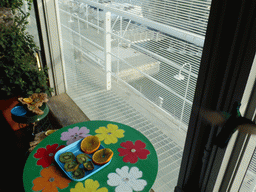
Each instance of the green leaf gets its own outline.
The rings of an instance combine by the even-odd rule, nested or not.
[[[42,92],[41,91],[40,87],[39,89],[38,87],[35,92],[38,93]]]

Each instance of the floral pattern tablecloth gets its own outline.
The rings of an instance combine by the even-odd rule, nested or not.
[[[28,158],[24,168],[23,177],[24,188],[26,192],[32,191],[53,192],[61,191],[66,192],[125,192],[142,191],[148,192],[151,188],[156,178],[158,169],[158,162],[156,153],[154,147],[146,137],[136,130],[126,125],[114,122],[106,121],[89,121],[75,124],[63,128],[52,134],[46,138],[33,150]],[[56,163],[54,159],[54,156],[57,151],[74,142],[90,135],[95,135],[99,137],[102,145],[106,148],[110,148],[114,153],[112,160],[108,166],[81,182],[73,181],[69,179]]]

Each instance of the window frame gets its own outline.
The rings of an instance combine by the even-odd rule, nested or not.
[[[226,151],[226,149],[222,149],[213,144],[213,140],[222,127],[211,127],[200,115],[200,108],[216,111],[223,111],[230,112],[235,101],[241,101],[250,71],[255,53],[255,37],[256,25],[255,15],[256,11],[254,7],[255,2],[241,0],[236,2],[228,0],[221,1],[217,0],[213,0],[211,8],[203,53],[199,73],[195,95],[183,156],[177,187],[175,191],[189,191],[193,190],[198,191],[213,191],[214,186]],[[237,155],[233,153],[231,160],[236,163],[247,136],[239,133],[232,152],[237,151]],[[225,179],[230,180],[235,167],[229,166],[226,172],[230,175],[229,178],[225,177]],[[223,184],[221,190],[225,191]]]
[[[41,49],[43,66],[48,67],[48,71],[50,87],[54,89],[52,96],[61,94],[65,92],[66,90],[64,78],[63,62],[61,48],[59,31],[58,26],[58,22],[56,14],[56,6],[55,1],[33,0],[34,8],[36,17],[40,43]],[[49,17],[51,19],[49,22]]]
[[[190,191],[194,189],[196,191],[211,191],[216,181],[221,164],[226,151],[225,149],[219,149],[211,142],[221,128],[217,127],[212,127],[203,120],[199,113],[200,108],[230,112],[234,101],[241,101],[256,49],[255,36],[256,27],[255,14],[255,2],[242,0],[237,1],[225,0],[213,0],[204,44],[204,48],[198,77],[197,84],[184,151],[178,182],[176,190]],[[59,33],[58,32],[58,22],[56,16],[56,4],[52,1],[34,0],[35,9],[39,31],[43,60],[49,69],[49,77],[51,86],[55,88],[55,95],[65,92],[65,84]],[[245,141],[245,137],[238,134],[237,140]],[[49,23],[49,16],[56,19],[54,23]],[[56,69],[60,74],[56,74]]]

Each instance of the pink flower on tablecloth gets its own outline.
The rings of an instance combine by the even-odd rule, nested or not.
[[[136,163],[138,161],[138,157],[140,159],[146,159],[148,154],[150,154],[150,151],[146,149],[145,150],[146,144],[140,140],[137,140],[134,145],[132,141],[129,141],[123,142],[119,145],[124,148],[118,148],[119,156],[124,156],[123,159],[124,162]]]
[[[59,146],[58,144],[55,144],[51,145],[47,145],[46,148],[41,148],[37,149],[37,151],[34,155],[35,158],[39,158],[38,162],[37,160],[37,165],[41,165],[44,169],[45,168],[51,165],[54,161],[54,156],[57,151],[65,147],[65,145],[63,145]]]
[[[69,131],[61,133],[61,137],[60,139],[64,141],[68,141],[67,142],[66,144],[68,145],[74,142],[84,138],[90,135],[91,134],[87,134],[91,131],[85,127],[81,127],[79,130],[79,127],[75,127],[73,128],[67,130]]]

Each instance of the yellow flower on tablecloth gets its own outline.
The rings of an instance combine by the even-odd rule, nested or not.
[[[99,188],[99,186],[100,186],[98,181],[97,180],[93,181],[92,179],[88,179],[84,182],[84,186],[82,182],[78,182],[75,186],[75,188],[70,189],[70,192],[108,192],[108,189],[105,187]]]
[[[113,143],[113,144],[117,143],[118,139],[116,138],[120,138],[124,137],[124,134],[123,134],[125,131],[121,129],[118,129],[118,126],[113,124],[108,124],[106,129],[106,127],[98,127],[100,128],[94,131],[99,134],[95,135],[101,140],[99,141],[103,141],[104,139],[105,144],[109,144]]]

